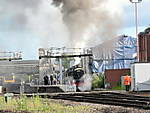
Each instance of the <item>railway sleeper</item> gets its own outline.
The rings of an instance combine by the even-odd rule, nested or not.
[[[145,109],[150,109],[150,108],[149,104],[133,103],[121,101],[117,101],[106,99],[108,100],[104,99],[99,100],[95,99],[95,100],[84,98],[78,98],[69,97],[65,98],[56,98],[59,99],[68,100],[72,101],[83,102],[87,102],[97,104],[104,104],[111,105],[120,106],[129,107],[133,107]]]

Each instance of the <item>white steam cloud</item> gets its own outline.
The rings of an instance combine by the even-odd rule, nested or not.
[[[118,29],[120,28],[121,22],[122,7],[127,0],[68,0],[0,0],[0,32],[7,33],[7,38],[6,42],[13,37],[12,46],[11,44],[7,45],[2,44],[1,49],[4,46],[8,49],[7,47],[14,48],[14,45],[20,49],[27,50],[22,52],[26,54],[31,54],[33,53],[28,51],[36,51],[40,47],[49,47],[53,46],[60,47],[64,46],[77,47],[93,46],[98,44],[105,40],[115,37]],[[51,4],[54,3],[57,7]]]
[[[82,78],[79,80],[84,81],[84,82],[79,85],[79,90],[82,91],[90,91],[92,87],[92,76],[89,74],[84,74]]]
[[[63,20],[69,31],[70,35],[69,45],[67,46],[79,47],[92,46],[96,45],[100,43],[104,40],[110,39],[115,37],[117,32],[121,25],[120,9],[116,10],[115,6],[118,5],[114,2],[115,0],[112,3],[111,1],[113,0],[53,0],[53,4],[57,7],[61,7],[62,9],[61,11],[63,15]],[[115,5],[114,6],[114,7],[111,6]]]

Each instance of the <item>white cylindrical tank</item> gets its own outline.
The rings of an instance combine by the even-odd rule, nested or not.
[[[0,94],[2,94],[2,86],[0,86]]]
[[[132,78],[131,83],[131,90],[134,91],[150,91],[150,63],[135,63],[131,65],[131,80]]]

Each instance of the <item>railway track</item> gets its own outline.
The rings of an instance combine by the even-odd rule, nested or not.
[[[50,96],[48,97],[54,99],[58,99],[69,100],[79,102],[85,102],[97,104],[103,104],[119,106],[129,107],[133,107],[143,109],[149,109],[150,111],[150,98],[148,97],[138,96],[126,94],[122,94],[113,92],[100,92],[96,93],[81,93],[65,94],[60,94],[52,96]]]

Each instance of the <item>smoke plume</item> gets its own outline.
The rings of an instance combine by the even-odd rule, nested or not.
[[[67,46],[76,47],[85,47],[88,45],[92,46],[96,45],[100,43],[104,40],[112,38],[116,36],[117,31],[120,26],[121,22],[120,15],[119,16],[118,12],[114,13],[115,12],[111,13],[111,7],[108,7],[107,5],[109,1],[110,0],[53,0],[53,3],[51,3],[57,7],[61,7],[61,11],[63,15],[63,20],[69,31],[70,35],[69,41],[69,45]]]
[[[41,48],[58,47],[63,47],[67,41],[68,33],[64,24],[62,20],[62,15],[59,9],[51,5],[51,0],[0,0],[0,30],[1,42],[0,47],[2,50],[11,51],[22,51],[23,53],[23,58],[28,59],[35,59],[38,55],[38,48],[43,47]],[[11,43],[7,43],[11,41]]]
[[[8,16],[11,17],[12,22],[11,23],[9,22],[10,23],[9,27],[10,28],[6,30],[14,30],[19,29],[24,27],[28,24],[28,20],[27,13],[29,11],[33,13],[34,14],[35,12],[36,14],[38,10],[37,10],[39,7],[41,3],[41,0],[38,0],[38,3],[37,0],[1,0],[0,3],[1,4],[2,4],[1,8],[1,12],[3,13],[0,13]]]
[[[79,47],[92,46],[101,43],[103,40],[110,39],[110,37],[114,37],[120,25],[120,20],[121,12],[120,14],[121,8],[117,6],[123,6],[121,1],[126,1],[124,0],[66,0],[0,0],[0,28],[1,42],[0,47],[3,49],[15,51],[23,51],[27,58],[33,58],[37,52],[38,48],[42,47],[46,48],[51,47],[64,47],[62,46]],[[11,39],[11,43],[6,43],[10,41]]]

